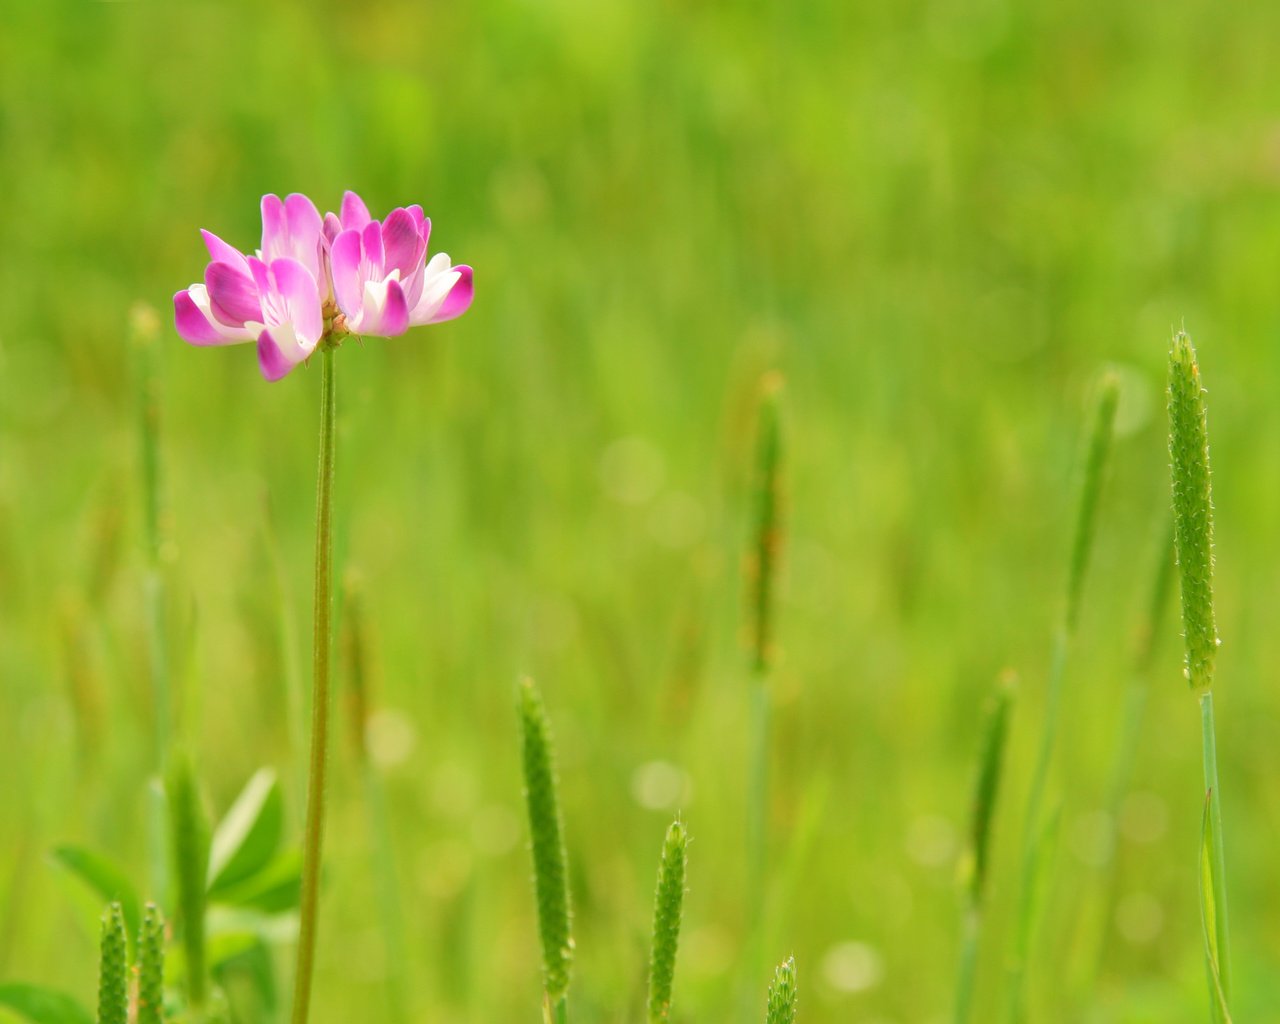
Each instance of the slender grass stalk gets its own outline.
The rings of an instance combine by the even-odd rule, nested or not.
[[[1120,726],[1118,730],[1114,756],[1106,791],[1106,808],[1108,820],[1113,823],[1119,820],[1122,802],[1127,794],[1144,716],[1157,637],[1167,609],[1173,577],[1174,559],[1173,520],[1166,507],[1161,517],[1161,527],[1151,588],[1137,632],[1132,666],[1125,693]],[[1114,855],[1108,861],[1098,913],[1099,922],[1094,947],[1087,956],[1085,966],[1077,983],[1076,1005],[1091,997],[1102,969],[1107,947],[1106,934],[1116,902],[1117,859]]]
[[[297,961],[292,1019],[293,1024],[306,1024],[309,1014],[317,930],[317,914],[324,828],[331,678],[333,588],[332,583],[333,539],[332,502],[335,465],[335,419],[334,348],[326,346],[320,354],[322,368],[314,589],[313,680],[311,735]]]
[[[128,1004],[127,944],[122,908],[118,902],[112,902],[102,920],[100,950],[98,1012],[97,1019],[98,1024],[127,1024]]]
[[[521,725],[523,772],[534,868],[535,893],[542,946],[545,1000],[543,1011],[553,1013],[557,1024],[567,1019],[566,994],[569,983],[573,951],[567,872],[567,857],[563,840],[551,735],[543,702],[532,681],[525,678],[519,686],[519,712]]]
[[[768,767],[770,740],[771,701],[768,681],[774,664],[774,595],[782,542],[780,473],[782,450],[780,415],[781,376],[777,372],[766,374],[761,384],[756,447],[754,531],[748,561],[751,678],[749,686],[749,751],[746,825],[747,954],[743,1001],[750,999],[751,978],[756,977],[763,966],[763,925],[766,866],[766,824],[769,795]]]
[[[164,939],[162,917],[158,908],[154,903],[147,903],[138,941],[139,953],[136,1024],[163,1024]]]
[[[172,753],[165,788],[169,813],[172,872],[177,888],[177,921],[185,951],[187,992],[189,1003],[198,1010],[204,1007],[206,999],[205,911],[210,841],[208,823],[201,804],[192,767],[186,756],[180,751]]]
[[[1169,442],[1175,537],[1179,572],[1185,651],[1185,676],[1199,699],[1202,718],[1203,769],[1207,805],[1206,819],[1208,891],[1203,901],[1206,911],[1206,963],[1209,974],[1211,1003],[1217,1020],[1226,1020],[1232,991],[1226,885],[1212,693],[1218,640],[1212,593],[1213,553],[1213,506],[1204,391],[1194,348],[1185,331],[1176,333],[1170,351],[1168,383]]]
[[[168,638],[166,583],[163,568],[164,551],[161,442],[161,388],[157,353],[161,322],[155,310],[144,304],[136,304],[130,312],[130,330],[137,366],[139,460],[147,566],[144,581],[144,606],[147,635],[147,655],[153,705],[153,764],[157,778],[163,773],[174,712]],[[157,786],[148,788],[148,856],[150,881],[154,892],[163,892],[167,887],[164,840],[165,810]]]
[[[796,1018],[798,995],[797,978],[794,957],[790,957],[776,968],[773,983],[769,986],[766,1016],[766,1024],[793,1024]]]
[[[1022,862],[1013,947],[1006,986],[1008,1018],[1017,1024],[1025,1017],[1026,977],[1040,901],[1038,890],[1047,832],[1043,807],[1050,766],[1056,743],[1063,684],[1069,652],[1078,621],[1096,527],[1097,509],[1103,476],[1112,442],[1119,395],[1119,382],[1115,372],[1106,371],[1097,388],[1072,539],[1062,619],[1054,633],[1041,733],[1027,800],[1022,848]]]
[[[978,948],[982,929],[983,903],[993,816],[999,790],[1010,715],[1015,693],[1016,677],[1009,673],[1002,678],[988,707],[973,801],[969,871],[954,1019],[957,1024],[964,1024],[970,1017]]]
[[[400,891],[384,789],[381,777],[369,756],[366,738],[369,702],[368,689],[368,658],[364,611],[359,588],[350,572],[344,579],[342,624],[340,628],[340,652],[347,685],[345,689],[349,731],[362,779],[367,823],[372,840],[370,865],[377,890],[378,909],[386,950],[389,1013],[392,1023],[408,1020],[406,982],[405,932]]]
[[[674,972],[682,917],[687,857],[687,833],[679,818],[668,829],[664,842],[656,888],[649,983],[648,1016],[650,1024],[660,1024],[669,1020]]]

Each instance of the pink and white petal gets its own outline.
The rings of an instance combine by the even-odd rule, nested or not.
[[[388,272],[394,269],[399,271],[401,281],[406,281],[424,261],[426,249],[412,214],[402,208],[391,211],[382,225],[382,239],[384,255],[384,269]]]
[[[205,283],[210,299],[211,312],[216,319],[230,327],[242,327],[246,321],[263,321],[258,289],[254,280],[237,267],[225,262],[212,262],[205,269]]]
[[[252,333],[244,328],[229,328],[216,321],[210,312],[208,295],[205,286],[197,283],[185,290],[175,293],[174,298],[175,329],[181,338],[191,344],[199,346],[218,346],[240,343],[252,340]]]
[[[376,221],[371,221],[362,229],[361,239],[363,247],[363,255],[366,266],[364,271],[369,279],[382,279],[389,273],[391,268],[385,267],[381,225]]]
[[[398,281],[392,278],[386,284],[386,298],[383,308],[381,322],[377,331],[369,332],[384,337],[393,337],[404,333],[409,325],[409,310],[404,293]]]
[[[356,230],[344,230],[336,237],[331,248],[330,257],[335,299],[342,312],[352,321],[359,317],[362,307],[365,282],[361,274],[362,248],[360,232]]]
[[[277,381],[284,377],[296,366],[311,354],[312,349],[303,347],[289,325],[285,324],[272,328],[265,328],[258,337],[257,350],[261,373],[267,381]]]
[[[341,222],[344,229],[351,229],[362,230],[370,221],[371,217],[366,205],[358,195],[351,191],[345,191],[341,206]]]
[[[401,283],[411,314],[411,323],[415,322],[412,318],[413,311],[417,308],[421,300],[425,279],[425,267],[420,263],[412,274],[406,279],[402,277]]]
[[[323,235],[326,241],[331,244],[343,228],[340,218],[335,214],[331,212],[325,214],[323,222]]]
[[[272,290],[268,264],[258,257],[254,256],[247,259],[252,278],[260,296],[266,294]]]
[[[413,204],[405,208],[413,218],[419,234],[426,243],[431,221],[425,217],[422,206],[418,204]]]
[[[422,282],[411,282],[418,296],[411,307],[411,323],[416,325],[430,323],[448,297],[451,290],[459,279],[457,271],[452,267],[449,256],[444,253],[438,253],[425,265]]]
[[[223,262],[236,267],[242,268],[245,275],[249,274],[247,259],[244,254],[209,231],[202,229],[201,234],[208,250],[212,261],[217,262]]]
[[[371,281],[365,284],[362,309],[357,324],[352,326],[357,333],[374,336],[389,337],[403,333],[409,325],[408,309],[400,283],[392,277],[382,281]]]
[[[280,299],[279,310],[270,310],[280,314],[282,322],[290,324],[299,341],[313,349],[323,335],[323,317],[321,301],[316,282],[310,271],[299,262],[289,258],[283,258],[273,261],[270,268],[276,291]],[[268,327],[277,326],[268,320]]]
[[[473,299],[473,271],[470,265],[459,265],[452,271],[458,276],[437,312],[426,322],[438,323],[453,319],[468,311]]]
[[[283,248],[286,242],[288,228],[285,204],[279,197],[273,194],[263,195],[260,205],[262,224],[261,252],[264,258],[270,260],[273,256],[282,254]]]
[[[310,198],[300,193],[291,193],[285,200],[286,223],[291,237],[304,240],[318,239],[322,231],[323,222],[320,214]]]
[[[289,250],[278,255],[293,257],[303,264],[318,281],[320,273],[320,258],[323,229],[323,221],[313,202],[304,194],[292,193],[285,200],[286,218],[290,244]]]

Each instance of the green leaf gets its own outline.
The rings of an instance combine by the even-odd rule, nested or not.
[[[93,1016],[78,1000],[64,993],[38,985],[14,982],[0,984],[0,1006],[35,1024],[93,1024]]]
[[[223,891],[252,876],[266,866],[278,849],[283,829],[283,800],[275,772],[269,768],[261,768],[248,782],[216,829],[212,841],[209,866],[209,895],[216,899]]]
[[[1217,907],[1215,897],[1213,845],[1213,821],[1211,813],[1212,790],[1206,796],[1202,819],[1202,828],[1200,858],[1200,885],[1202,933],[1210,986],[1210,997],[1215,1020],[1221,1024],[1231,1024],[1232,1020],[1222,985],[1218,944]]]
[[[301,883],[302,855],[299,849],[287,849],[279,853],[254,875],[232,886],[226,886],[216,896],[216,902],[225,905],[256,909],[270,914],[281,913],[295,908],[299,905]]]
[[[141,921],[141,901],[124,871],[105,857],[87,849],[71,845],[56,847],[52,854],[53,860],[87,885],[106,903],[120,902],[130,944],[136,939]]]
[[[250,941],[245,943],[232,955],[222,958],[214,969],[214,974],[220,986],[227,994],[233,1008],[239,1008],[239,1019],[258,1020],[274,1014],[278,999],[270,950],[260,938],[249,935]]]

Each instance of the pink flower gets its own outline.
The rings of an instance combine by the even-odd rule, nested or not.
[[[309,198],[295,193],[282,201],[272,194],[262,198],[263,241],[254,256],[246,256],[208,231],[202,233],[211,258],[202,281],[174,295],[176,330],[184,340],[203,347],[256,341],[261,371],[267,380],[279,380],[323,343],[336,346],[348,334],[395,337],[411,326],[453,319],[467,310],[473,298],[472,268],[464,265],[454,267],[446,253],[426,259],[430,225],[419,205],[394,209],[382,223],[372,219],[363,201],[352,192],[344,194],[340,215],[329,213],[322,219]]]

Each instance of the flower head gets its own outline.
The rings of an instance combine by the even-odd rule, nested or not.
[[[381,222],[373,219],[363,201],[352,191],[343,196],[340,214],[328,213],[322,218],[311,200],[301,194],[262,197],[262,246],[249,257],[208,231],[202,233],[211,258],[202,280],[174,295],[175,327],[184,341],[203,346],[256,342],[261,371],[267,380],[279,380],[323,344],[336,345],[348,334],[395,337],[411,326],[448,320],[465,313],[473,297],[472,268],[452,265],[446,253],[427,258],[430,223],[419,205],[395,209]]]

